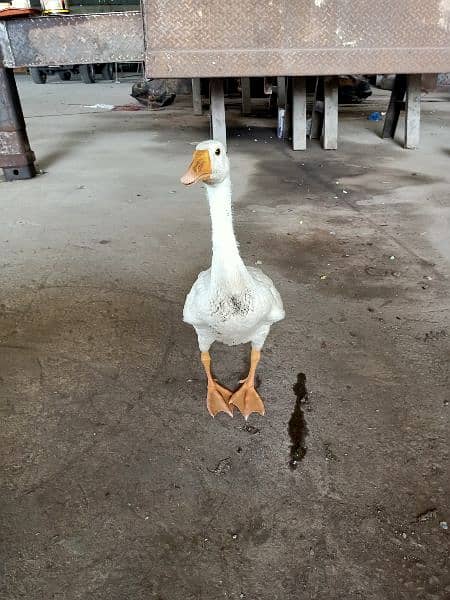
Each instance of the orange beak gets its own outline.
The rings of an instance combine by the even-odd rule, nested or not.
[[[185,185],[190,185],[199,181],[205,181],[211,176],[211,164],[208,150],[194,150],[193,159],[186,173],[181,177],[180,181]]]

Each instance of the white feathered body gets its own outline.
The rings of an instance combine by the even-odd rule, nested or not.
[[[200,273],[198,277],[186,299],[183,315],[184,321],[192,325],[197,333],[200,345],[207,350],[214,341],[218,341],[228,345],[235,345],[251,342],[255,348],[260,349],[263,345],[266,337],[272,324],[284,318],[284,312],[281,298],[271,279],[257,268],[247,268],[248,277],[243,278],[236,286],[230,285],[219,287],[212,284],[211,268]]]

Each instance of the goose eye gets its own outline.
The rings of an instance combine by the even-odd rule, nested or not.
[[[219,148],[218,147],[215,151],[215,153],[216,155],[220,155],[221,152]]]

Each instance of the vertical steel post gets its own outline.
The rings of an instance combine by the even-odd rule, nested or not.
[[[26,127],[13,71],[14,70],[0,66],[0,166],[3,170],[6,181],[11,181],[32,178],[37,174],[34,163],[35,157],[30,147],[26,131]]]
[[[336,150],[338,143],[338,78],[334,76],[330,77],[324,77],[324,120],[322,138],[322,145],[325,150]]]
[[[381,137],[386,138],[390,137],[394,138],[401,110],[404,110],[404,99],[407,86],[407,75],[403,74],[397,74],[395,78],[386,115],[385,117],[383,129]]]
[[[292,80],[293,87],[292,92],[292,118],[293,122],[292,129],[292,142],[293,150],[306,150],[306,77],[293,77]]]
[[[247,115],[251,114],[251,94],[250,77],[241,77],[241,85],[242,107],[242,114]]]
[[[419,146],[420,132],[421,95],[422,74],[409,74],[407,77],[406,99],[405,122],[405,148],[414,149]]]
[[[202,115],[203,111],[202,99],[201,90],[201,78],[192,78],[192,89],[193,107],[194,115]]]
[[[226,148],[227,144],[226,137],[225,102],[224,97],[224,81],[220,78],[213,78],[210,83],[210,102],[211,124],[212,135],[213,139],[220,141]]]

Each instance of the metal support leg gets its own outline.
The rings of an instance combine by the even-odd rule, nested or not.
[[[277,109],[278,107],[277,120],[278,124],[277,129],[277,138],[286,140],[290,135],[291,130],[290,115],[287,99],[287,77],[277,77]]]
[[[306,150],[306,81],[305,77],[293,77],[292,99],[293,107],[292,113],[293,117],[293,150]]]
[[[324,124],[322,142],[324,150],[337,150],[338,132],[338,77],[325,77],[324,84]]]
[[[201,92],[201,82],[200,78],[192,78],[192,89],[193,107],[194,115],[202,115],[203,110]]]
[[[249,115],[251,112],[251,99],[250,78],[248,77],[241,77],[241,84],[242,106],[242,115]]]
[[[404,98],[406,90],[407,80],[407,76],[402,74],[396,75],[392,91],[388,108],[386,114],[382,134],[382,138],[392,138],[394,137],[400,114],[404,107]]]
[[[6,181],[33,178],[36,174],[34,163],[35,157],[30,147],[26,131],[26,127],[15,80],[13,70],[0,66],[0,169],[2,167]]]
[[[317,77],[316,82],[313,102],[311,127],[310,136],[311,139],[320,139],[323,127],[323,116],[324,96],[324,92],[323,77]]]
[[[226,131],[225,112],[224,89],[223,79],[215,78],[210,81],[210,100],[211,122],[212,138],[219,141],[226,147]]]
[[[406,97],[405,131],[405,148],[412,149],[417,148],[419,144],[420,134],[420,122],[421,100],[421,74],[411,74],[407,76]]]
[[[277,87],[278,107],[281,108],[286,108],[286,100],[287,102],[286,93],[286,77],[277,77]]]

